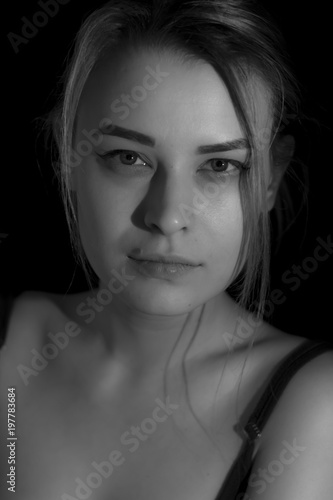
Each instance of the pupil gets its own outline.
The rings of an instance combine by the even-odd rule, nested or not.
[[[125,161],[131,162],[131,160],[132,162],[135,155],[131,153],[125,153]]]
[[[225,167],[225,161],[223,160],[215,160],[216,164],[214,165],[219,169],[224,169]]]

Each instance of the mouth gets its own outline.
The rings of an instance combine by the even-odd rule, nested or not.
[[[133,260],[140,262],[147,262],[159,264],[175,266],[179,265],[195,267],[201,266],[201,264],[185,258],[179,256],[153,255],[142,255],[135,257],[132,255],[127,256]]]
[[[155,256],[146,255],[138,257],[131,256],[128,256],[134,267],[139,273],[147,277],[159,279],[167,279],[167,280],[179,278],[184,276],[199,269],[202,265],[178,256]]]

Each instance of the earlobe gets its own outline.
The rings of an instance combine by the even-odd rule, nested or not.
[[[272,146],[272,161],[270,173],[270,178],[267,191],[267,205],[269,212],[274,207],[279,187],[286,171],[294,154],[295,144],[294,137],[290,135],[281,136],[277,136]]]

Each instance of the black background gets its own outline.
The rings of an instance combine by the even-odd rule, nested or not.
[[[4,295],[10,292],[16,295],[25,290],[35,290],[64,293],[71,287],[71,292],[84,290],[86,286],[81,270],[75,268],[64,214],[49,157],[43,150],[43,141],[37,138],[39,130],[34,119],[48,112],[54,103],[51,93],[55,88],[65,66],[65,57],[84,16],[105,2],[71,0],[67,5],[59,6],[59,12],[26,44],[21,44],[16,55],[7,37],[8,32],[21,34],[23,15],[30,20],[40,8],[37,1],[6,3],[4,40],[6,65],[3,75],[2,122],[4,126],[2,145],[0,184],[0,232],[8,235],[0,239],[0,292]],[[314,3],[280,1],[263,2],[276,19],[286,39],[297,77],[303,86],[304,111],[320,121],[320,128],[308,124],[303,139],[299,139],[296,154],[309,166],[310,190],[307,210],[303,210],[298,220],[285,235],[277,253],[272,256],[272,288],[282,289],[286,299],[283,304],[275,306],[273,313],[269,309],[269,319],[277,327],[294,334],[310,338],[332,339],[332,312],[331,273],[332,256],[318,265],[318,269],[301,282],[297,290],[291,291],[291,285],[282,282],[282,275],[294,265],[302,265],[304,258],[313,256],[317,236],[325,240],[332,234],[332,151],[331,106],[332,82],[330,72],[331,62],[331,18],[328,7],[317,9]]]

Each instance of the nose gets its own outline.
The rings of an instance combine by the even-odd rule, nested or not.
[[[145,225],[152,231],[158,231],[168,236],[179,231],[188,230],[193,220],[192,212],[190,208],[193,206],[193,191],[188,173],[184,176],[184,172],[177,171],[171,168],[169,172],[161,171],[156,173],[151,183],[149,192],[147,194],[144,218]]]

